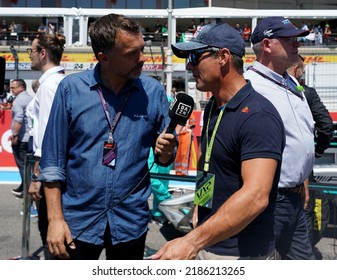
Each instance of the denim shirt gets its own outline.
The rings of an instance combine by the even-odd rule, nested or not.
[[[168,114],[169,110],[169,105],[165,91],[159,82],[142,74],[138,79],[128,82],[117,96],[101,84],[98,72],[99,62],[94,70],[85,71],[65,77],[58,87],[52,107],[42,146],[41,175],[39,179],[46,182],[62,181],[62,202],[64,217],[70,228],[73,238],[77,237],[84,228],[88,227],[78,239],[90,243],[102,245],[105,228],[109,222],[113,245],[138,238],[147,231],[149,213],[148,200],[151,192],[147,161],[149,156],[150,147],[155,145],[156,138],[166,127],[170,121]],[[116,114],[122,106],[128,93],[129,98],[113,133],[113,137],[117,143],[117,157],[115,167],[109,167],[102,164],[103,146],[109,135],[109,127],[97,89],[100,85],[105,99],[112,123]],[[103,214],[102,213],[130,192],[145,177],[138,188],[129,196],[112,209]],[[97,222],[92,223],[97,218]]]

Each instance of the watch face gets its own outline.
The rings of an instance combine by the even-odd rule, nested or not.
[[[37,180],[39,176],[37,174],[33,173],[32,176],[32,180]]]

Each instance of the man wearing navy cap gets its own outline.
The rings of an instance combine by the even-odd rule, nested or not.
[[[268,259],[274,250],[274,218],[273,211],[275,207],[281,160],[285,137],[283,123],[274,106],[265,98],[256,92],[243,76],[243,56],[245,52],[245,42],[235,29],[227,24],[206,25],[190,42],[178,43],[172,46],[175,56],[188,59],[187,67],[193,74],[198,89],[202,91],[211,91],[213,95],[205,109],[204,116],[204,126],[201,139],[201,156],[199,163],[195,197],[194,201],[198,206],[193,219],[195,229],[183,237],[166,243],[151,259]],[[266,135],[266,130],[274,131]]]
[[[298,29],[287,19],[283,17],[268,17],[258,23],[252,34],[251,39],[256,57],[254,64],[245,74],[246,78],[250,80],[254,89],[272,102],[281,116],[285,127],[286,135],[286,146],[283,153],[280,180],[278,186],[278,194],[275,212],[275,246],[282,259],[315,259],[309,239],[303,208],[304,201],[308,199],[308,193],[304,191],[304,181],[309,176],[314,164],[314,137],[313,133],[314,123],[309,107],[297,81],[288,75],[286,70],[298,61],[298,49],[300,45],[297,38],[308,35],[309,31]],[[273,130],[266,130],[266,134],[273,134]]]

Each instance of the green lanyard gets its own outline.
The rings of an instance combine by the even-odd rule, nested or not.
[[[208,120],[206,130],[206,152],[204,164],[204,171],[206,174],[209,170],[209,164],[211,156],[213,146],[216,133],[222,118],[224,110],[225,110],[226,104],[223,106],[218,116],[212,135],[210,141],[210,143],[208,143],[208,132],[211,116],[212,111],[215,100],[213,100],[209,116],[208,115]]]

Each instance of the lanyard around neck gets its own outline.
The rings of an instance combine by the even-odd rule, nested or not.
[[[286,89],[287,90],[291,92],[297,96],[298,97],[302,99],[300,100],[304,100],[304,99],[303,95],[299,92],[293,89],[286,85],[285,85],[278,81],[273,79],[265,74],[261,72],[252,66],[251,66],[247,68],[247,70],[251,70],[255,72],[261,76],[265,78],[279,86]]]
[[[226,105],[224,105],[221,109],[217,118],[217,120],[213,130],[211,138],[209,144],[208,141],[208,133],[211,116],[215,100],[213,100],[212,104],[208,118],[206,130],[206,151],[204,165],[204,169],[203,171],[207,173],[209,170],[209,165],[212,151],[215,137],[217,131],[223,115]]]
[[[124,109],[126,105],[130,94],[128,93],[126,97],[122,106],[118,112],[115,116],[112,123],[111,124],[109,112],[108,111],[106,102],[103,96],[102,90],[101,87],[98,87],[97,91],[99,95],[102,106],[110,129],[109,135],[109,139],[112,139],[112,135],[119,120]]]

